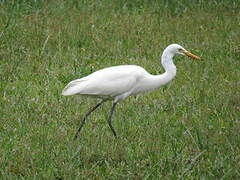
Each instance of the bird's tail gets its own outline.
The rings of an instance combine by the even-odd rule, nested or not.
[[[81,92],[81,90],[85,85],[85,83],[82,83],[88,80],[86,79],[82,79],[84,78],[80,79],[79,79],[71,81],[70,83],[66,85],[62,92],[62,95],[67,96],[77,94]]]

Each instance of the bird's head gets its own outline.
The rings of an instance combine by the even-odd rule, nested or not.
[[[201,58],[191,53],[185,49],[180,45],[176,44],[172,44],[168,46],[165,50],[167,52],[171,53],[173,56],[178,54],[179,55],[187,56],[192,58],[195,59],[199,59]]]

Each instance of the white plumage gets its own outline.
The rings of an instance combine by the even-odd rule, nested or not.
[[[131,95],[134,95],[145,91],[149,91],[158,88],[172,80],[176,74],[176,67],[173,62],[173,56],[177,54],[186,55],[195,59],[200,59],[199,57],[194,55],[187,51],[181,46],[176,44],[170,44],[164,51],[162,55],[161,62],[165,70],[164,74],[156,75],[152,75],[148,73],[145,69],[139,66],[133,65],[123,65],[110,67],[99,70],[85,77],[71,81],[63,90],[62,95],[67,96],[76,94],[94,97],[102,99],[102,101],[97,104],[86,113],[85,114],[82,120],[80,127],[77,132],[75,137],[76,137],[85,122],[86,117],[104,102],[107,100],[113,100],[113,106],[112,106],[108,120],[109,125],[114,135],[116,136],[116,133],[111,124],[112,116],[116,103],[121,100]]]

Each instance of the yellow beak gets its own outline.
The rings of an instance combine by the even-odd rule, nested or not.
[[[187,56],[192,58],[195,59],[202,59],[200,57],[193,54],[188,51],[184,50],[182,52]]]

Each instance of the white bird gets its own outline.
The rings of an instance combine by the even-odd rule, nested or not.
[[[88,111],[84,115],[81,121],[80,126],[76,133],[75,138],[77,137],[80,131],[83,126],[88,115],[99,107],[104,101],[111,100],[113,103],[107,121],[115,137],[117,136],[115,131],[112,125],[112,116],[116,105],[119,101],[124,99],[131,95],[133,95],[147,91],[150,91],[156,89],[172,80],[176,74],[176,67],[173,62],[173,57],[178,54],[181,55],[188,56],[194,59],[201,59],[197,56],[184,49],[183,47],[177,44],[171,44],[164,50],[161,59],[161,63],[165,70],[163,74],[158,75],[154,75],[150,74],[143,68],[139,66],[135,65],[123,65],[108,67],[97,71],[85,77],[71,81],[62,91],[62,95],[66,96],[78,94],[81,95],[93,97],[102,99]]]

